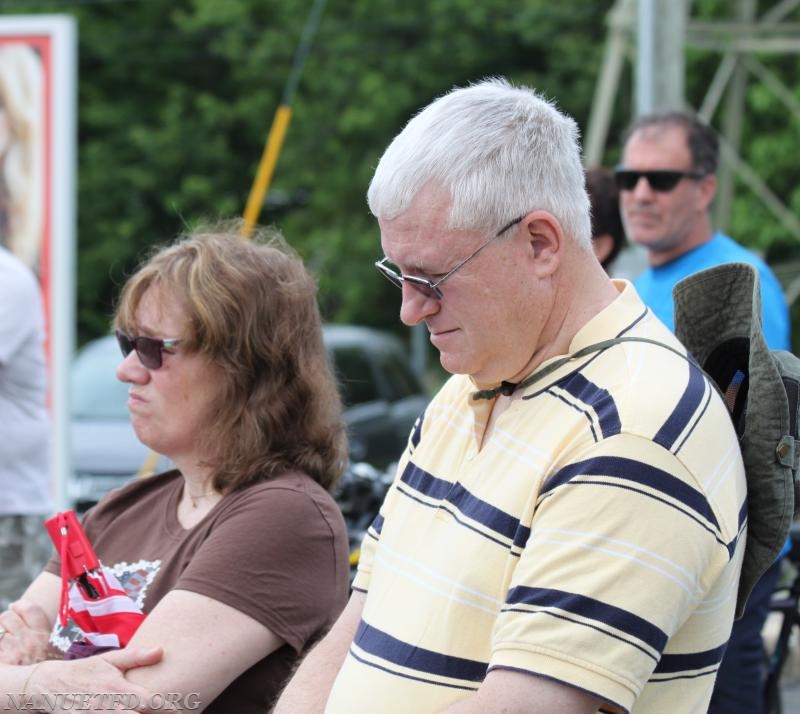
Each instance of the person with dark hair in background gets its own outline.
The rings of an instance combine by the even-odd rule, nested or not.
[[[604,268],[608,273],[615,259],[626,245],[626,238],[619,208],[619,193],[612,170],[605,167],[593,167],[586,170],[586,189],[590,200],[592,235],[592,243],[595,253]]]
[[[739,519],[747,495],[744,468],[728,409],[674,336],[643,304],[629,282],[610,280],[592,251],[589,207],[576,123],[532,89],[494,78],[446,93],[413,117],[381,156],[368,191],[368,203],[380,226],[383,256],[374,266],[401,291],[400,320],[407,325],[426,324],[443,367],[452,374],[417,421],[379,514],[364,538],[350,602],[327,636],[308,654],[280,698],[273,714],[530,714],[614,712],[705,714],[723,644],[730,634],[744,549]]]
[[[327,630],[345,605],[349,587],[348,540],[343,518],[330,492],[346,465],[347,444],[340,397],[324,344],[315,283],[299,258],[277,234],[258,233],[252,242],[241,237],[236,223],[198,229],[154,254],[125,284],[113,322],[123,357],[116,374],[130,386],[128,405],[136,434],[145,445],[170,458],[177,469],[132,483],[108,494],[84,517],[84,528],[102,563],[113,572],[146,615],[128,647],[163,647],[163,661],[127,674],[129,681],[158,692],[196,695],[202,712],[262,714],[272,703],[301,652]],[[0,642],[0,661],[34,662],[48,656],[45,637],[9,613],[1,614],[0,622],[7,632]],[[24,594],[29,621],[56,622],[61,588],[59,560],[55,557]],[[69,680],[65,662],[44,661],[28,680],[29,691],[40,695]],[[79,634],[74,623],[54,631],[54,643],[66,649]]]
[[[764,336],[769,348],[790,350],[790,322],[788,309],[780,283],[763,260],[725,235],[712,229],[710,209],[716,190],[716,175],[719,154],[718,137],[712,128],[690,113],[671,111],[643,116],[635,121],[626,132],[622,163],[614,173],[620,190],[620,206],[628,239],[646,249],[650,267],[633,282],[643,300],[667,326],[674,330],[674,312],[672,289],[677,282],[693,273],[722,263],[743,262],[757,267],[760,281]],[[715,714],[758,714],[762,709],[762,688],[764,669],[761,631],[768,613],[769,601],[779,573],[778,562],[761,577],[750,595],[743,617],[735,622],[720,669],[709,711]]]
[[[622,164],[615,171],[624,226],[629,240],[646,248],[649,268],[634,280],[634,285],[645,302],[668,327],[674,330],[674,310],[671,288],[682,278],[703,269],[730,262],[745,262],[757,268],[762,291],[763,325],[766,341],[771,349],[790,349],[790,323],[787,305],[780,283],[763,260],[727,236],[712,229],[710,209],[716,192],[716,174],[719,157],[718,137],[712,128],[692,115],[684,112],[667,112],[641,117],[632,124],[626,134]]]

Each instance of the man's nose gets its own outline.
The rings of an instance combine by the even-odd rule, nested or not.
[[[653,190],[645,176],[641,175],[638,179],[631,192],[635,197],[652,197],[653,193]]]
[[[402,300],[400,312],[400,318],[403,323],[408,326],[412,326],[420,323],[439,310],[439,301],[436,297],[427,295],[417,288],[408,282],[404,282],[402,286]]]

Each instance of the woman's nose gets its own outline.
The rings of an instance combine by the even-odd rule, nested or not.
[[[115,372],[118,379],[123,382],[128,383],[141,383],[149,378],[149,372],[146,367],[142,364],[135,350],[132,350],[117,366]]]

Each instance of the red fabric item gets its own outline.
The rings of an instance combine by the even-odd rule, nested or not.
[[[127,594],[113,573],[100,563],[74,512],[70,510],[59,513],[47,521],[45,525],[60,555],[62,588],[59,612],[59,619],[62,626],[66,626],[69,617],[82,630],[84,639],[82,644],[89,644],[92,648],[113,649],[126,646],[146,615]]]
[[[69,590],[69,615],[83,632],[85,641],[96,647],[107,648],[118,648],[126,646],[138,628],[145,616],[136,604],[127,594],[117,579],[102,563],[97,570],[88,572],[74,581]]]

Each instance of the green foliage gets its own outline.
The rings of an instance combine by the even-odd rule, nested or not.
[[[748,70],[745,102],[741,113],[742,133],[739,149],[740,156],[755,172],[773,194],[797,215],[800,208],[798,189],[800,174],[795,157],[800,119],[773,88],[762,81],[760,76]],[[740,242],[768,255],[777,254],[773,248],[790,243],[797,245],[798,241],[742,180],[737,179],[729,231]],[[722,52],[694,49],[687,52],[687,99],[692,106],[700,107],[713,75],[723,57]],[[795,97],[795,106],[800,102],[800,87],[798,80],[800,64],[796,53],[759,53],[750,58]],[[703,0],[694,3],[692,11],[695,18],[732,21],[736,19],[735,4],[722,0]],[[711,119],[711,124],[724,134],[725,108],[724,96]],[[775,10],[781,3],[763,1],[756,3],[756,21]],[[794,10],[785,20],[797,22],[798,11]]]
[[[313,0],[67,0],[45,3],[0,1],[3,13],[64,12],[77,17],[79,38],[78,342],[105,331],[119,285],[152,245],[164,242],[204,217],[241,215],[273,118],[283,94]],[[585,132],[602,57],[608,13],[614,1],[537,0],[328,0],[294,99],[291,121],[260,222],[277,224],[317,274],[325,318],[395,328],[399,302],[396,290],[376,276],[371,263],[381,255],[378,228],[366,205],[365,195],[374,165],[391,138],[418,109],[452,87],[495,74],[536,87],[574,117]],[[800,210],[800,191],[794,152],[798,123],[765,87],[751,83],[743,142],[747,157],[776,193]],[[777,222],[742,186],[738,186],[731,233],[762,249],[787,237]],[[698,106],[721,57],[695,50],[688,54],[687,95]],[[630,69],[618,91],[605,159],[611,165],[619,158],[619,137],[632,112]],[[766,57],[762,60],[797,91],[797,58]],[[695,0],[692,13],[701,17],[726,17],[732,10],[726,0]]]
[[[83,341],[105,331],[120,283],[152,245],[169,239],[200,218],[241,214],[312,3],[269,0],[186,0],[123,2],[65,0],[46,4],[3,2],[4,12],[70,12],[78,19],[80,88],[79,109],[78,340]],[[396,328],[399,301],[395,290],[376,276],[372,264],[381,254],[377,225],[366,208],[365,193],[374,165],[387,143],[417,109],[453,86],[498,73],[537,86],[583,122],[587,118],[602,44],[591,40],[612,2],[506,0],[328,0],[292,106],[292,118],[261,221],[277,224],[314,269],[326,318]]]

